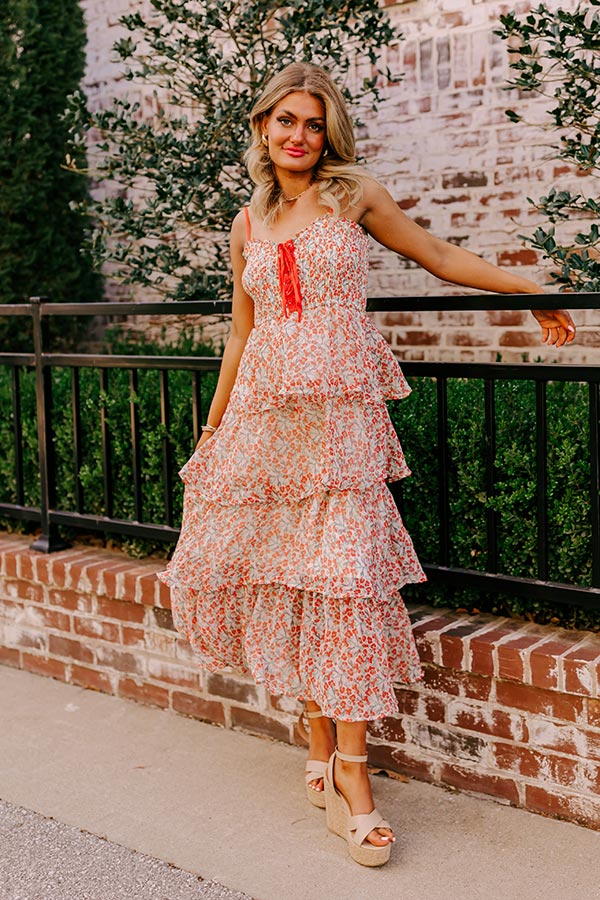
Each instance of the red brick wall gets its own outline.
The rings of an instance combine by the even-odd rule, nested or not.
[[[414,630],[425,671],[424,685],[417,690],[409,688],[399,692],[401,715],[395,720],[372,725],[371,761],[433,782],[483,794],[537,812],[558,816],[600,829],[600,705],[598,689],[600,637],[587,632],[571,632],[485,616],[459,616],[423,607],[412,611]]]
[[[570,632],[485,616],[470,617],[417,606],[410,611],[425,672],[424,684],[398,689],[400,716],[371,725],[371,763],[421,779],[470,791],[534,811],[558,816],[600,830],[600,636],[584,632]],[[116,553],[80,546],[47,556],[29,551],[26,538],[0,534],[0,662],[74,684],[161,707],[217,724],[294,743],[297,705],[288,699],[270,697],[262,687],[230,674],[210,674],[200,670],[186,641],[173,630],[167,589],[154,577],[164,564],[155,560],[136,561]]]

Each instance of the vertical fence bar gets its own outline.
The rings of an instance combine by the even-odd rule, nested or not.
[[[50,512],[55,502],[55,492],[56,476],[51,424],[52,408],[52,395],[51,370],[44,366],[43,354],[46,341],[45,324],[42,319],[41,304],[48,298],[38,297],[30,297],[32,319],[35,362],[38,451],[40,488],[40,518],[41,532],[38,538],[30,545],[30,549],[48,553],[66,546],[50,522]]]
[[[159,374],[160,382],[160,404],[162,435],[162,453],[164,494],[165,514],[167,523],[171,528],[173,524],[173,494],[171,478],[172,466],[172,450],[169,436],[170,420],[170,408],[168,374],[168,370],[160,370]]]
[[[592,585],[600,588],[600,384],[589,382],[590,434],[591,480],[591,492],[592,554]]]
[[[202,373],[197,371],[192,372],[192,406],[193,426],[194,446],[198,443],[201,433],[200,429],[203,421],[202,397],[201,386]]]
[[[137,399],[138,389],[138,371],[132,368],[129,372],[129,393],[130,427],[132,454],[132,465],[135,517],[138,522],[143,522],[143,504],[141,478],[141,457],[139,412]]]
[[[543,381],[536,381],[536,462],[537,478],[536,482],[537,518],[537,577],[541,580],[548,580],[548,505],[547,496],[548,474],[548,441],[547,418],[547,383]]]
[[[388,482],[387,486],[391,494],[397,509],[402,519],[404,519],[403,504],[403,495],[402,480],[395,480],[397,481]]]
[[[100,418],[102,445],[102,450],[105,517],[113,518],[113,490],[112,467],[112,446],[107,410],[109,385],[108,370],[101,368],[99,372],[100,392]]]
[[[450,537],[449,467],[448,427],[447,378],[440,375],[437,379],[437,429],[439,473],[438,480],[439,545],[440,549],[440,565],[449,566],[451,546]]]
[[[16,503],[21,506],[24,505],[23,465],[23,439],[21,409],[21,401],[20,378],[18,366],[12,366],[12,402],[13,424],[14,464],[14,468],[16,483]]]
[[[493,379],[484,379],[485,429],[485,458],[486,480],[486,494],[489,500],[494,499],[496,474],[495,470],[496,450],[495,384]],[[493,507],[488,506],[486,513],[486,524],[488,555],[486,569],[493,574],[498,572],[497,521],[497,513]]]
[[[81,412],[80,389],[80,370],[75,367],[71,367],[71,400],[73,431],[73,459],[75,482],[75,496],[77,512],[83,515],[84,509],[84,504],[83,487],[81,482],[80,475],[83,460],[82,445]]]

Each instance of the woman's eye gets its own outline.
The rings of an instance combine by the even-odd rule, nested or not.
[[[312,131],[316,133],[321,133],[319,132],[323,131],[323,126],[318,123],[311,123],[309,127]]]
[[[286,126],[291,125],[291,121],[289,118],[285,117],[280,117],[278,120],[281,125]]]

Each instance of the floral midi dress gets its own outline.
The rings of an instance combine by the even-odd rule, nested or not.
[[[399,593],[404,584],[426,579],[386,482],[410,475],[384,401],[404,397],[411,391],[390,348],[366,315],[369,239],[359,223],[325,213],[284,243],[252,239],[248,225],[243,286],[254,302],[254,327],[248,337],[229,402],[217,432],[193,454],[180,473],[185,486],[181,535],[167,570],[158,576],[170,586],[174,625],[189,641],[204,669],[247,672],[273,694],[315,700],[326,715],[346,721],[373,720],[398,712],[393,684],[419,681],[422,672],[406,609]]]

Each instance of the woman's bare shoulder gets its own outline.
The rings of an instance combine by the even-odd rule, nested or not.
[[[247,215],[246,208],[241,208],[232,221],[230,232],[230,242],[231,246],[241,252],[245,243],[247,234]]]
[[[362,203],[366,211],[374,207],[384,198],[389,196],[387,189],[371,175],[365,174],[362,179]]]
[[[238,232],[245,233],[247,217],[249,215],[249,211],[247,207],[242,207],[236,214],[232,222],[230,232],[232,236],[237,235]]]
[[[385,188],[370,174],[366,172],[360,176],[361,188],[361,193],[360,198],[355,205],[347,209],[343,214],[354,219],[358,222],[362,222],[363,217],[381,204],[383,198],[389,195]]]

